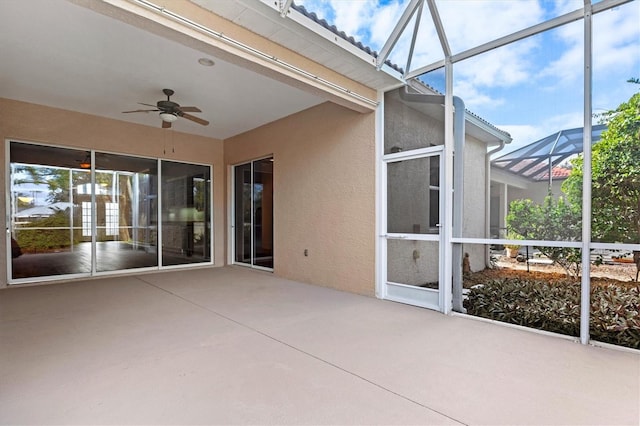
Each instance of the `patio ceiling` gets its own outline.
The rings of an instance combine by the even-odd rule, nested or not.
[[[224,139],[330,100],[329,96],[279,81],[266,75],[217,57],[196,43],[185,42],[174,29],[160,29],[156,26],[140,24],[141,20],[123,9],[132,5],[128,2],[114,2],[49,0],[45,1],[6,1],[0,3],[0,43],[3,53],[0,69],[1,82],[0,97],[50,106],[159,128],[161,122],[156,113],[122,114],[122,111],[144,108],[139,102],[153,104],[165,98],[161,90],[168,87],[176,92],[172,100],[181,104],[198,106],[204,112],[192,114],[211,122],[210,126],[201,126],[188,120],[179,120],[172,125],[176,131]],[[195,1],[214,12],[256,31],[271,34],[270,39],[280,41],[289,37],[298,41],[297,49],[311,59],[328,64],[328,58],[341,64],[346,69],[352,67],[351,77],[369,85],[386,84],[398,80],[385,73],[376,72],[374,67],[347,51],[329,53],[312,47],[327,41],[299,24],[282,19],[274,9],[261,9],[264,4],[257,0],[238,2],[227,0]],[[197,61],[204,56],[216,62],[213,67],[202,66]]]

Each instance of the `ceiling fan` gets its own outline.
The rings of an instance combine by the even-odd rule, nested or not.
[[[160,100],[154,105],[143,103],[138,103],[141,105],[155,107],[155,109],[141,109],[129,111],[125,111],[122,113],[151,112],[160,112],[159,116],[162,120],[162,128],[171,128],[171,123],[175,121],[180,117],[184,118],[205,126],[209,124],[209,122],[198,117],[188,114],[190,112],[202,112],[198,107],[192,106],[181,106],[177,103],[170,100],[170,98],[174,93],[174,91],[170,89],[163,89],[163,93],[167,96],[167,100]]]

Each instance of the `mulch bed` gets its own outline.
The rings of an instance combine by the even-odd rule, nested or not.
[[[464,278],[464,288],[469,288],[477,284],[481,284],[491,280],[495,280],[511,278],[518,278],[520,279],[548,281],[557,284],[574,283],[578,280],[567,277],[565,273],[552,270],[541,270],[533,268],[528,272],[524,270],[505,267],[496,267],[496,268],[475,272]],[[636,287],[640,284],[627,278],[628,274],[621,275],[617,275],[605,277],[592,277],[591,282],[592,286],[606,286],[612,284],[627,288]],[[602,267],[593,267],[594,270]],[[635,265],[633,269],[635,277]]]

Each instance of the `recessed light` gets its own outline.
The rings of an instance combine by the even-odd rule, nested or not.
[[[198,59],[198,63],[204,66],[208,66],[208,67],[216,65],[214,64],[216,63],[212,60],[208,58],[203,58],[205,57]]]

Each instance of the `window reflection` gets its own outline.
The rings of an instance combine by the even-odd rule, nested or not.
[[[96,153],[95,203],[96,207],[96,245],[97,271],[107,271],[158,266],[157,250],[157,160],[102,153]]]
[[[21,143],[11,143],[10,159],[11,181],[10,200],[11,222],[10,228],[12,252],[11,271],[12,279],[87,273],[91,272],[91,261],[90,238],[88,244],[83,236],[81,219],[75,214],[80,212],[77,188],[90,180],[89,172],[79,168],[79,162],[88,155],[83,151],[51,147],[42,147]]]
[[[158,160],[98,152],[92,153],[87,151],[10,142],[10,237],[12,252],[10,267],[10,280],[27,280],[31,278],[67,275],[90,275],[94,273],[141,268],[157,268],[159,264],[158,235],[159,204],[158,195]],[[211,261],[210,199],[210,167],[163,161],[164,207],[162,211],[164,222],[163,265],[177,265]]]
[[[175,265],[191,263],[207,262],[211,261],[210,230],[210,167],[167,161],[162,161],[161,165],[162,175],[162,238],[163,242],[162,255],[162,265]]]

